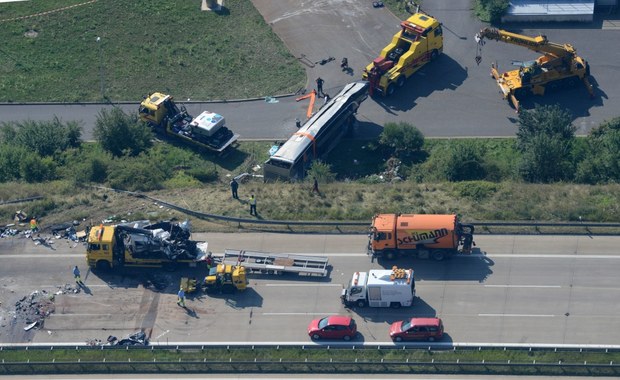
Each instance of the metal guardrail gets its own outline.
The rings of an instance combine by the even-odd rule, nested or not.
[[[214,344],[204,345],[176,345],[164,344],[153,346],[128,347],[108,346],[50,346],[39,345],[35,347],[0,347],[0,354],[5,350],[21,350],[25,351],[69,349],[78,351],[83,350],[126,351],[126,360],[68,360],[37,362],[26,359],[21,362],[0,362],[0,374],[100,372],[115,373],[130,371],[149,373],[162,371],[171,372],[205,372],[234,373],[238,372],[253,373],[262,372],[317,373],[485,373],[508,374],[547,374],[616,375],[620,374],[620,363],[566,362],[562,360],[551,362],[501,360],[489,361],[466,361],[458,359],[446,360],[437,359],[423,360],[372,358],[364,357],[365,351],[389,350],[408,351],[439,351],[443,350],[482,351],[502,348],[502,344],[491,344],[487,345],[442,343],[428,344],[423,343],[396,345],[338,343],[331,345],[311,344],[307,345],[291,344]],[[293,360],[287,360],[272,354],[273,359],[269,360],[255,358],[244,360],[234,359],[235,350],[253,351],[261,348],[274,349],[294,348],[302,350],[316,349],[338,351],[358,351],[361,357],[347,360],[297,358]],[[576,346],[560,345],[554,348],[550,345],[505,345],[503,349],[535,351],[608,353],[620,351],[619,346],[598,346],[592,345]],[[147,350],[201,351],[205,355],[200,359],[185,360],[181,358],[177,360],[131,360],[132,352]],[[231,353],[228,360],[213,360],[209,358],[209,350],[224,349]]]
[[[29,202],[36,200],[42,199],[45,197],[41,196],[35,196],[33,197],[25,198],[13,200],[9,200],[0,202],[0,206],[5,205],[18,203]]]
[[[271,220],[261,220],[231,217],[200,212],[181,207],[172,203],[155,198],[141,193],[98,186],[92,186],[99,189],[117,192],[140,198],[149,200],[194,217],[201,219],[212,220],[216,220],[241,224],[274,225],[286,226],[287,227],[293,226],[338,227],[368,227],[370,222],[350,221],[293,221]],[[533,228],[537,230],[542,227],[563,228],[583,228],[587,234],[594,234],[591,229],[609,229],[616,228],[620,229],[620,223],[575,222],[548,222],[526,221],[477,221],[472,223],[477,227],[482,227],[488,230],[489,227],[516,227]],[[366,233],[365,229],[364,231],[359,233]]]

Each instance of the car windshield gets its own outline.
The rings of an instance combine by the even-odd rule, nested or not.
[[[328,317],[321,319],[318,324],[318,328],[321,329],[325,328],[328,324]]]
[[[401,331],[405,331],[410,329],[412,325],[410,320],[406,320],[408,321],[402,321],[401,330]]]

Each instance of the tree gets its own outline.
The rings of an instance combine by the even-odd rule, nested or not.
[[[5,143],[0,145],[0,183],[21,179],[20,168],[20,162],[22,158],[28,155],[28,150],[24,147]]]
[[[143,152],[152,146],[152,135],[149,129],[142,123],[138,121],[137,116],[129,116],[120,109],[115,107],[110,110],[102,109],[98,114],[94,131],[95,138],[100,144],[104,150],[117,157],[125,155],[136,156]]]
[[[579,163],[577,167],[576,176],[577,181],[592,184],[611,182],[620,182],[620,116],[600,125],[599,127],[592,129],[587,139],[587,145],[586,152],[583,158]]]
[[[80,146],[81,129],[77,122],[71,122],[63,123],[59,118],[55,117],[52,121],[28,121],[4,124],[2,130],[2,140],[10,144],[24,147],[42,157],[53,156],[69,148]]]
[[[424,135],[414,126],[404,122],[399,122],[397,123],[386,123],[382,132],[379,138],[379,143],[391,150],[391,154],[400,157],[407,156],[415,152],[420,151],[424,144]]]
[[[501,17],[505,14],[509,7],[509,0],[478,0],[481,6],[485,9],[489,16],[489,21],[493,23],[497,23],[501,21]]]
[[[56,171],[56,165],[51,157],[41,157],[35,153],[30,152],[20,160],[20,176],[26,181],[31,183],[42,182],[54,179]]]
[[[519,171],[524,179],[531,182],[550,182],[570,179],[573,172],[572,148],[574,141],[575,128],[572,124],[572,117],[569,112],[556,105],[552,106],[537,106],[532,110],[522,111],[519,115],[519,128],[517,132],[517,148],[521,154],[521,159],[519,165]]]
[[[456,142],[450,146],[447,153],[444,158],[443,171],[446,179],[450,181],[461,181],[476,180],[485,178],[486,173],[484,167],[483,151],[476,145],[475,140],[463,140]]]

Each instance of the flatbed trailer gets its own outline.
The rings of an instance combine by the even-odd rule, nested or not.
[[[228,265],[241,265],[245,267],[248,272],[271,273],[275,274],[292,273],[307,275],[315,275],[323,277],[328,276],[328,258],[323,256],[311,256],[292,254],[278,254],[262,252],[241,250],[226,249],[222,258],[221,262]]]

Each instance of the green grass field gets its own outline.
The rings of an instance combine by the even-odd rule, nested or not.
[[[227,0],[223,12],[200,12],[200,1],[137,0],[133,1],[113,0],[48,0],[0,4],[0,85],[0,102],[45,101],[101,101],[101,71],[103,75],[105,97],[114,100],[138,101],[147,93],[157,90],[173,94],[178,97],[199,100],[248,98],[294,92],[306,84],[303,69],[265,22],[249,0]],[[72,5],[76,7],[59,10]]]

